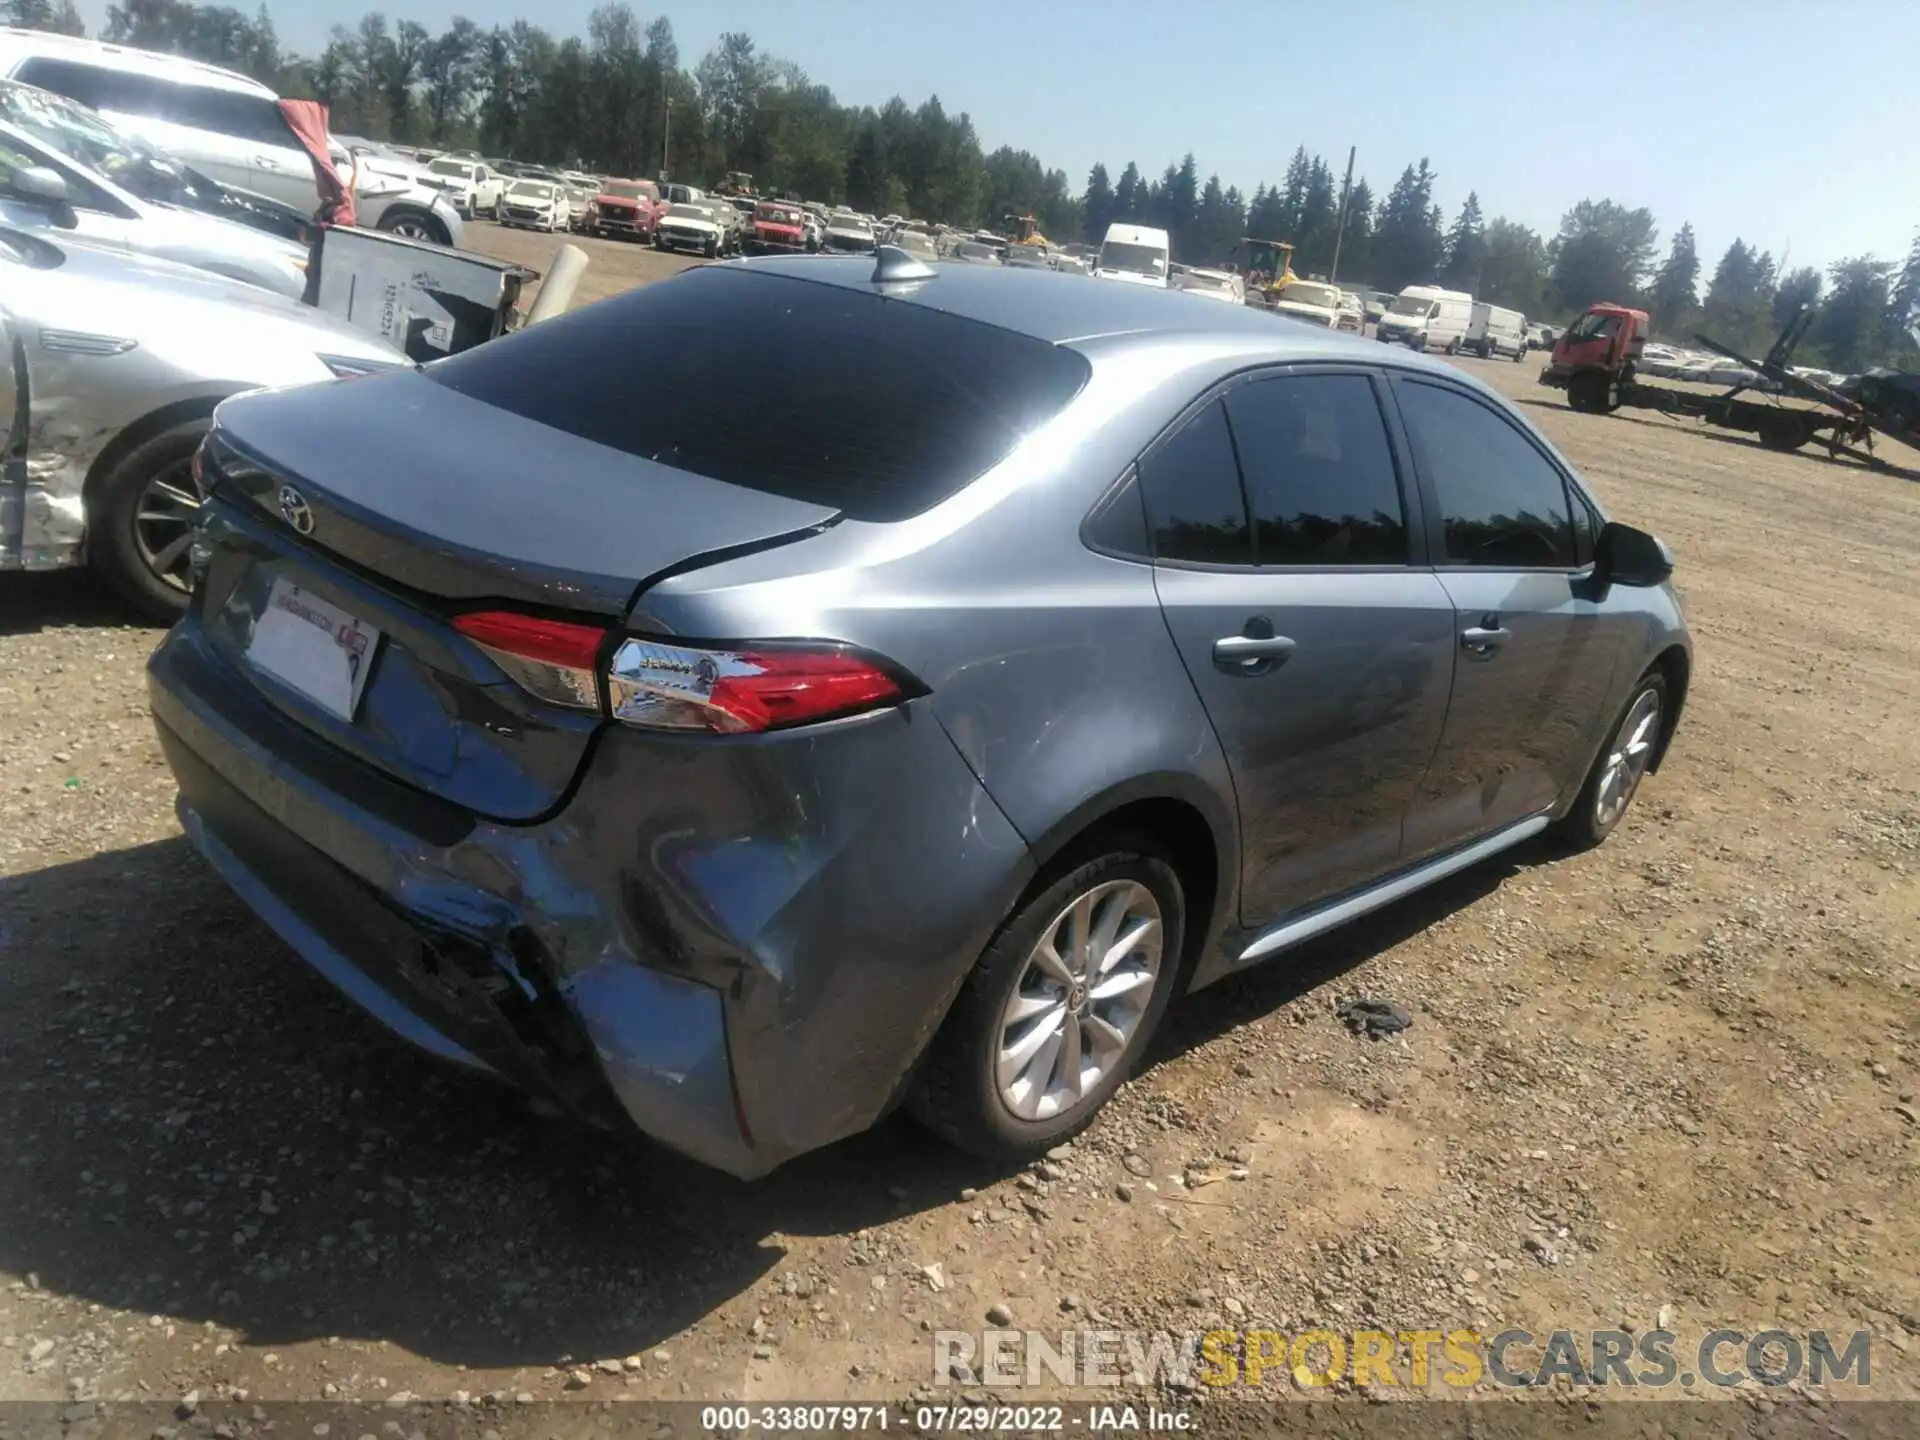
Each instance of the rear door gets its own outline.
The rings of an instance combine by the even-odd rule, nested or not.
[[[1610,693],[1623,620],[1606,612],[1591,584],[1592,517],[1567,478],[1540,445],[1489,400],[1437,379],[1399,377],[1393,387],[1421,483],[1436,571],[1455,609],[1457,669],[1444,737],[1407,820],[1406,850],[1409,860],[1453,847],[1548,810],[1579,785]]]
[[[1402,818],[1442,732],[1452,669],[1452,602],[1425,562],[1417,498],[1402,476],[1380,403],[1380,380],[1357,368],[1296,367],[1246,378],[1208,400],[1141,460],[1141,476],[1156,552],[1156,577],[1166,621],[1228,757],[1240,810],[1243,859],[1241,922],[1249,929],[1376,878],[1398,862]]]

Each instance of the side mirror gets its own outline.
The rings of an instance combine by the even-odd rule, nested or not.
[[[1674,569],[1673,556],[1665,544],[1655,536],[1630,526],[1610,521],[1601,530],[1595,543],[1595,576],[1604,582],[1634,587],[1652,587],[1667,582]]]
[[[10,188],[15,197],[30,204],[38,205],[48,210],[55,226],[72,229],[78,222],[70,202],[67,181],[56,171],[46,166],[28,166],[14,172]]]

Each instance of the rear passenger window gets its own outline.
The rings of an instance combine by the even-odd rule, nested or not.
[[[1409,560],[1407,526],[1390,446],[1371,379],[1360,374],[1322,374],[1261,379],[1233,390],[1226,402],[1254,526],[1254,557],[1259,565],[1401,565]]]
[[[1576,568],[1578,563],[1572,518],[1564,479],[1515,426],[1486,405],[1450,389],[1404,380],[1395,387],[1409,438],[1423,472],[1430,478],[1440,507],[1444,536],[1444,563],[1502,568]]]
[[[177,124],[259,144],[298,149],[298,143],[275,102],[265,96],[213,88],[181,85],[173,87],[175,94],[165,118]]]
[[[1247,565],[1253,561],[1252,541],[1234,450],[1223,403],[1216,400],[1197,413],[1141,463],[1140,473],[1156,560]]]

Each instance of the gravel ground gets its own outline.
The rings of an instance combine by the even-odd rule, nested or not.
[[[644,1146],[535,1118],[513,1097],[413,1054],[335,996],[242,908],[185,845],[146,716],[141,663],[156,639],[75,578],[0,576],[0,1393],[0,1399],[306,1400],[896,1397],[929,1386],[931,1329],[1021,1326],[1501,1328],[1872,1329],[1875,1394],[1920,1390],[1920,1215],[1916,1215],[1920,815],[1920,606],[1908,573],[1920,546],[1920,486],[1659,419],[1573,416],[1525,365],[1463,363],[1519,398],[1615,510],[1671,541],[1699,650],[1693,696],[1673,754],[1608,845],[1578,858],[1525,849],[1175,1008],[1149,1067],[1084,1138],[1028,1172],[996,1175],[897,1122],[745,1186]],[[680,268],[640,246],[590,241],[589,297]],[[1416,1024],[1386,1042],[1351,1038],[1333,1008],[1355,994],[1404,1002]],[[481,226],[474,243],[541,265],[554,241]]]

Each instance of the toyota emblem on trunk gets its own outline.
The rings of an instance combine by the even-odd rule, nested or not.
[[[278,493],[278,506],[285,520],[297,532],[303,535],[312,534],[315,523],[314,513],[303,495],[292,486],[281,486]]]

